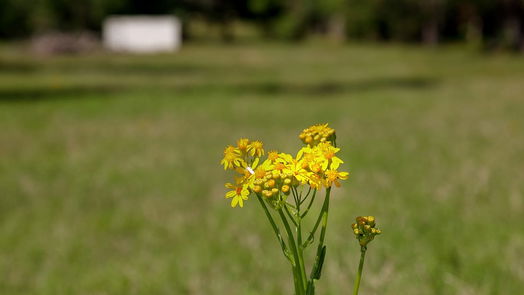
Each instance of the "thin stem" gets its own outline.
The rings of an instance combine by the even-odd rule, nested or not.
[[[300,210],[300,206],[302,202],[300,199],[302,194],[302,192],[300,192],[300,196],[298,199],[296,203],[297,209],[296,213],[296,217],[297,225],[296,223],[297,241],[297,247],[300,269],[301,275],[303,279],[304,285],[304,290],[308,289],[307,288],[307,278],[305,268],[305,264],[303,256],[302,237],[302,228],[301,226],[302,222]],[[295,187],[295,193],[296,191],[298,197],[298,193]]]
[[[307,207],[303,214],[302,213],[301,218],[304,218],[307,214],[313,203],[314,199],[315,199],[317,190],[315,189],[313,192],[313,194]],[[309,191],[308,194],[306,196],[310,195],[309,194]]]
[[[297,246],[299,262],[301,275],[303,279],[304,285],[304,291],[307,287],[307,277],[305,269],[305,264],[303,256],[303,252],[304,248],[302,246],[302,237],[301,220],[299,216],[298,219],[298,225],[296,229],[297,231]],[[299,214],[300,213],[296,214],[299,215]]]
[[[272,216],[268,210],[267,207],[261,197],[257,194],[256,196],[260,203],[271,225],[279,243],[285,256],[293,263],[293,262],[290,257],[288,252],[288,248],[283,239],[279,229],[274,220]]]
[[[313,240],[317,229],[320,224],[320,222],[324,219],[324,215],[326,215],[324,224],[327,223],[327,211],[329,207],[329,199],[330,195],[331,187],[326,188],[326,194],[323,205],[313,228],[303,245],[304,248],[308,246]],[[325,233],[325,225],[323,225],[323,230]]]
[[[295,201],[295,203],[297,207],[298,208],[300,204],[299,194],[298,193],[296,189],[297,188],[291,187],[291,191]]]
[[[329,207],[329,201],[330,197],[331,187],[326,188],[326,194],[324,204],[322,210],[320,214],[322,222],[322,227],[318,244],[316,257],[319,259],[318,264],[311,272],[310,276],[310,280],[319,279],[322,268],[326,250],[324,245],[324,241],[327,227],[327,223]]]
[[[319,241],[319,251],[323,244],[325,237],[327,226],[327,222],[329,207],[329,203],[331,187],[328,187],[326,190],[326,198],[324,203],[325,205],[324,211],[322,219],[322,226],[321,233]]]
[[[287,205],[287,202],[284,207],[285,211],[290,219],[291,219],[292,223],[297,227],[298,227],[297,221],[296,221],[294,216],[293,215],[290,211]]]
[[[312,188],[311,187],[310,185],[308,189],[308,190],[301,202],[301,204],[306,201],[310,193]]]
[[[356,276],[354,288],[353,295],[358,295],[359,287],[362,275],[366,251],[367,250],[365,246],[362,246],[361,249],[361,253],[359,266],[358,271]]]
[[[286,202],[285,204],[290,207],[294,209],[295,210],[296,210],[296,206],[290,203]]]
[[[306,286],[305,277],[305,271],[302,270],[303,266],[299,257],[298,248],[295,242],[294,237],[286,217],[284,214],[282,209],[279,209],[278,212],[281,218],[288,235],[291,248],[296,262],[294,266],[295,266],[295,271],[294,273],[298,279],[299,284],[301,288],[298,290],[296,290],[298,295],[304,294]]]

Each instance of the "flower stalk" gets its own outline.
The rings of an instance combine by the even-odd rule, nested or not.
[[[359,265],[355,280],[353,295],[358,295],[359,288],[362,275],[363,268],[364,264],[365,256],[367,248],[365,246],[361,246],[361,253]]]
[[[374,216],[360,216],[356,218],[356,223],[352,223],[352,228],[356,238],[359,242],[360,246],[360,252],[361,252],[359,265],[355,280],[354,286],[353,295],[358,295],[364,265],[365,257],[367,249],[367,245],[373,240],[374,240],[375,236],[381,234],[381,231],[376,227],[375,218]]]

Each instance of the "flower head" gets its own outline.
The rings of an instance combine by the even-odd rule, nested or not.
[[[221,163],[225,170],[233,170],[235,174],[235,185],[227,182],[226,186],[232,190],[226,193],[226,198],[232,198],[231,204],[234,208],[237,205],[243,206],[243,201],[247,200],[250,193],[254,193],[262,197],[274,208],[280,208],[285,204],[287,196],[294,192],[300,191],[299,185],[307,185],[313,189],[319,189],[323,187],[340,186],[339,180],[348,179],[348,173],[337,170],[343,161],[335,155],[341,150],[335,146],[335,131],[326,124],[318,124],[306,128],[299,136],[306,145],[301,148],[294,158],[291,154],[277,152],[273,150],[267,153],[267,159],[262,159],[265,155],[264,144],[258,140],[251,141],[247,138],[238,139],[235,146],[229,145],[224,150],[224,156]]]
[[[245,138],[240,138],[237,142],[237,146],[239,150],[245,153],[247,150],[249,146],[249,139]]]
[[[231,169],[242,165],[243,159],[242,161],[240,150],[230,145],[225,148],[223,153],[224,157],[221,161],[221,165],[225,166],[224,167],[224,170]]]
[[[310,146],[314,146],[322,142],[334,142],[336,137],[335,130],[329,127],[327,123],[325,124],[319,124],[311,126],[303,130],[299,137],[304,143]]]
[[[333,146],[328,142],[323,142],[318,145],[319,150],[322,154],[323,158],[322,168],[325,169],[329,166],[330,169],[338,169],[338,168],[343,162],[342,160],[335,155],[340,149]]]
[[[225,187],[231,189],[231,191],[227,192],[225,196],[227,198],[232,198],[231,203],[232,208],[237,206],[237,204],[241,207],[243,207],[243,202],[244,200],[248,200],[249,191],[246,185],[239,184],[235,185],[226,182]]]
[[[279,157],[279,153],[276,151],[270,151],[268,154],[267,158],[272,162],[276,161]]]
[[[362,247],[366,247],[368,243],[372,241],[376,235],[382,234],[381,232],[376,226],[375,221],[375,217],[371,216],[359,216],[355,218],[357,222],[352,224],[352,228],[355,235],[359,242]]]
[[[250,143],[247,148],[247,152],[252,156],[260,157],[264,155],[263,143],[262,142],[257,140]]]
[[[348,178],[349,173],[347,172],[341,172],[334,170],[327,170],[325,173],[325,182],[326,187],[330,187],[333,183],[338,187],[340,187],[341,186],[338,180],[344,180]]]

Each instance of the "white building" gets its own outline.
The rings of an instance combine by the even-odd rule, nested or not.
[[[179,20],[173,16],[111,16],[104,21],[103,28],[103,42],[105,47],[114,51],[120,51],[140,53],[169,52],[177,50],[181,44],[181,25]]]

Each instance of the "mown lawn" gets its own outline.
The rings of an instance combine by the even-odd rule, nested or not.
[[[291,294],[293,285],[288,265],[256,200],[251,198],[242,209],[232,209],[223,197],[228,176],[219,165],[223,147],[241,136],[262,139],[267,147],[294,153],[299,147],[298,132],[310,124],[327,121],[335,128],[345,168],[352,171],[351,179],[334,192],[327,236],[328,253],[323,276],[317,287],[318,294],[350,294],[360,251],[349,227],[356,215],[375,215],[384,234],[370,245],[361,294],[520,294],[524,288],[524,57],[505,55],[486,55],[450,48],[436,50],[402,47],[247,44],[230,47],[214,45],[188,45],[178,54],[151,56],[121,56],[105,54],[44,59],[5,49],[0,57],[0,294]]]

